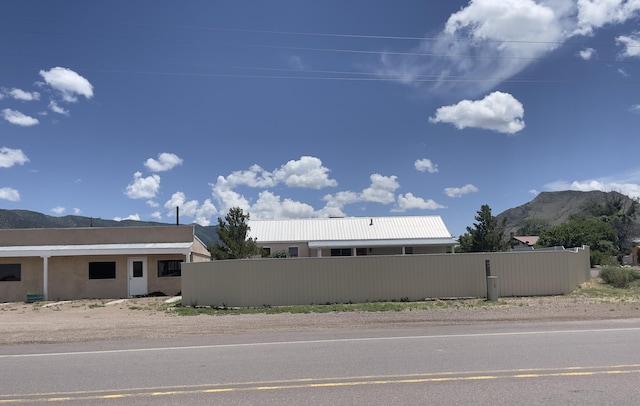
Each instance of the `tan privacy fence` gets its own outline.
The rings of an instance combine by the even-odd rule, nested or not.
[[[414,301],[430,298],[465,297],[487,297],[485,264],[488,259],[492,276],[498,276],[498,296],[527,296],[567,294],[590,277],[589,252],[588,246],[571,250],[488,253],[339,257],[232,260],[182,264],[182,301],[184,305],[224,306],[243,307],[270,305],[289,305],[404,300]]]

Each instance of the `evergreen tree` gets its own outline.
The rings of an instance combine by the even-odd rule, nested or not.
[[[260,250],[255,239],[249,238],[247,236],[250,229],[247,223],[250,217],[248,213],[244,214],[242,209],[238,207],[234,207],[229,210],[224,220],[219,217],[216,231],[219,239],[210,250],[213,257],[218,260],[247,258],[259,254]]]
[[[477,222],[473,224],[473,227],[466,227],[467,232],[459,238],[460,248],[461,252],[490,252],[503,251],[507,249],[507,243],[504,239],[504,234],[506,226],[506,218],[499,222],[496,217],[492,215],[490,206],[486,205],[482,205],[475,218]]]

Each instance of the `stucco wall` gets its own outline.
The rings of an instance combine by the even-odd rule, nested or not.
[[[112,244],[147,243],[192,242],[194,237],[194,229],[192,225],[178,226],[136,227],[98,227],[80,228],[4,229],[0,230],[0,246],[60,245],[89,244]]]
[[[73,257],[49,257],[48,262],[48,300],[68,300],[72,299],[97,298],[111,299],[116,298],[126,298],[128,294],[128,256],[77,256]],[[0,258],[0,263],[21,263],[21,281],[0,282],[0,302],[24,301],[27,293],[43,293],[43,258]],[[181,255],[170,255],[153,255],[143,256],[137,258],[145,258],[147,263],[147,293],[162,292],[168,295],[174,295],[181,291],[181,277],[158,277],[157,265],[159,260],[166,260],[173,259],[185,261],[185,257]],[[89,262],[101,262],[116,262],[116,279],[89,279]]]
[[[41,293],[43,288],[42,267],[42,258],[0,258],[0,263],[5,264],[12,264],[21,263],[21,281],[4,281],[0,282],[0,302],[11,301],[25,300],[27,293]]]

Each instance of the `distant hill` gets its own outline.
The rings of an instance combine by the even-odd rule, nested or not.
[[[506,233],[515,232],[528,220],[544,220],[550,225],[557,225],[566,221],[570,215],[585,213],[585,205],[592,202],[603,203],[608,199],[621,198],[625,204],[630,204],[632,199],[625,195],[615,192],[591,191],[587,192],[573,191],[561,191],[557,192],[542,192],[531,201],[525,204],[505,211],[497,215],[498,219],[506,218]],[[166,223],[125,220],[119,221],[70,215],[59,217],[51,216],[36,212],[25,210],[6,210],[0,209],[0,228],[61,228],[88,227],[162,226],[168,224]],[[195,235],[207,245],[212,245],[218,240],[215,226],[202,226],[195,224]],[[640,230],[640,219],[635,221]]]
[[[538,195],[530,202],[520,206],[505,211],[495,216],[499,219],[506,218],[506,233],[515,232],[523,225],[526,220],[543,220],[554,226],[567,221],[570,216],[574,214],[585,214],[584,206],[591,202],[602,203],[608,199],[621,198],[625,204],[630,204],[632,199],[625,195],[615,192],[587,191],[589,192],[573,191],[560,191],[556,192],[543,192]],[[636,220],[637,225],[640,226],[640,220]]]
[[[8,210],[0,209],[0,229],[31,228],[65,228],[88,227],[122,227],[145,226],[165,226],[170,224],[165,223],[128,220],[119,221],[71,215],[59,217],[51,216],[36,212],[25,210]],[[216,226],[201,226],[194,223],[196,236],[207,245],[212,245],[218,240],[216,230]]]

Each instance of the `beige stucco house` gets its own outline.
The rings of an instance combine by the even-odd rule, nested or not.
[[[71,228],[55,229],[0,229],[0,302],[23,301],[28,293],[42,294],[45,300],[63,300],[87,298],[125,298],[157,292],[173,295],[181,291],[181,263],[209,261],[211,256],[206,247],[195,235],[193,225],[183,226]]]
[[[450,233],[440,216],[390,216],[386,217],[358,217],[270,220],[250,220],[248,224],[250,228],[249,237],[256,238],[266,257],[283,251],[293,257],[313,257],[385,255],[429,254],[452,252],[457,242]]]

